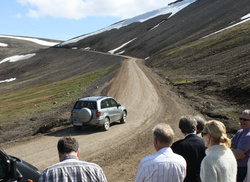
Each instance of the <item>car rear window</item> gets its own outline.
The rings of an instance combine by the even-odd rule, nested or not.
[[[97,109],[96,102],[94,101],[77,101],[75,105],[74,104],[74,109],[88,108],[91,109]]]

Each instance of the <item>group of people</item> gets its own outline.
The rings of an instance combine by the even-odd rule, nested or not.
[[[181,140],[174,142],[175,134],[170,125],[163,123],[157,124],[153,129],[153,141],[154,147],[157,153],[142,158],[139,165],[135,180],[135,182],[213,182],[250,182],[250,162],[249,158],[250,154],[250,110],[244,110],[240,118],[241,129],[230,139],[227,137],[226,128],[222,122],[214,120],[207,121],[202,117],[198,115],[197,116],[187,115],[180,118],[179,123],[179,127],[185,138]],[[64,137],[59,140],[57,145],[60,162],[45,169],[41,174],[39,182],[53,182],[58,181],[69,182],[81,181],[106,182],[107,179],[101,167],[96,164],[79,160],[79,145],[75,138],[69,137]]]

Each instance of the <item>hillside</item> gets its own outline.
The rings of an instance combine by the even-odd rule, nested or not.
[[[178,120],[182,115],[191,114],[201,114],[207,119],[216,119],[225,123],[229,135],[233,135],[240,127],[238,123],[239,114],[243,109],[250,108],[250,16],[250,0],[237,1],[233,0],[198,0],[194,2],[190,0],[177,2],[166,8],[169,12],[142,22],[138,21],[119,28],[92,35],[73,43],[63,42],[53,47],[43,46],[29,41],[5,38],[0,37],[0,43],[7,43],[8,47],[0,47],[0,110],[1,115],[0,128],[1,137],[0,142],[1,146],[7,153],[21,158],[42,170],[46,167],[58,161],[55,145],[59,137],[71,135],[78,139],[81,147],[80,159],[97,163],[102,167],[109,181],[134,181],[139,161],[143,156],[154,153],[151,129],[156,123],[165,122],[170,124],[176,135],[176,140],[183,137],[178,128]],[[118,123],[113,124],[108,132],[101,132],[96,128],[88,127],[76,132],[68,120],[71,108],[77,98],[91,95],[112,95],[128,108],[128,119],[126,124],[122,125]],[[30,58],[13,62],[1,60],[18,54],[22,55],[33,54]],[[193,2],[172,16],[171,10],[180,3]],[[12,78],[16,78],[11,81],[5,81]]]
[[[0,81],[12,78],[17,79],[11,82],[5,82],[1,83],[0,92],[0,99],[2,103],[0,107],[1,119],[1,136],[0,143],[3,143],[28,136],[31,136],[41,132],[45,132],[54,127],[69,123],[68,119],[70,110],[75,100],[84,95],[92,95],[95,90],[105,84],[115,75],[116,71],[121,65],[123,58],[116,56],[105,54],[80,50],[49,48],[25,41],[13,39],[7,41],[4,39],[0,38],[0,42],[6,42],[10,43],[10,47],[1,48],[9,57],[14,50],[20,54],[35,53],[35,56],[28,59],[15,62],[5,62],[0,65]],[[31,50],[25,53],[25,49]],[[22,49],[17,49],[17,45]]]
[[[246,0],[239,1],[231,0],[222,1],[218,0],[200,0],[194,2],[177,13],[173,16],[169,13],[152,18],[144,22],[135,22],[121,28],[103,32],[99,34],[87,37],[74,43],[65,44],[70,47],[85,48],[106,52],[113,50],[117,53],[146,59],[146,64],[161,76],[165,84],[172,85],[173,90],[186,99],[194,109],[202,113],[208,119],[216,119],[221,120],[228,125],[230,133],[234,133],[238,128],[238,115],[244,109],[250,107],[250,73],[249,44],[250,46],[249,31],[249,18],[250,6],[250,2]],[[170,9],[179,4],[177,3],[168,7]]]
[[[21,40],[0,38],[0,42],[8,43],[10,47],[0,47],[1,59],[18,54],[36,53],[34,57],[13,63],[7,62],[0,65],[0,80],[5,80],[11,78],[16,78],[15,82],[2,83],[0,88],[2,105],[1,110],[4,114],[1,126],[1,130],[7,135],[9,127],[19,132],[2,139],[2,142],[36,134],[47,130],[64,123],[68,124],[68,115],[61,114],[69,111],[75,99],[79,97],[93,94],[96,89],[106,84],[116,73],[120,69],[121,62],[124,58],[118,55],[106,54],[109,50],[113,50],[127,43],[115,52],[128,56],[146,58],[146,65],[161,76],[161,82],[171,87],[179,96],[184,98],[196,111],[200,112],[208,119],[219,119],[226,123],[230,133],[234,133],[238,128],[238,115],[241,110],[249,107],[249,80],[250,76],[249,67],[249,21],[206,38],[205,36],[242,21],[242,17],[250,13],[250,0],[237,1],[233,0],[212,0],[198,0],[181,10],[173,16],[169,13],[154,17],[143,22],[134,22],[118,29],[114,29],[90,36],[71,44],[61,44],[64,46],[47,47]],[[80,75],[81,78],[90,77],[82,84],[76,81]],[[20,132],[20,128],[25,128],[26,125],[31,126],[24,132]],[[168,8],[176,7],[179,2],[172,5]],[[64,102],[57,98],[67,98]],[[49,89],[51,94],[47,94]]]

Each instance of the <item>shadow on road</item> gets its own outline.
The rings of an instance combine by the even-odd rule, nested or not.
[[[107,131],[102,131],[101,127],[91,126],[84,126],[80,129],[76,129],[72,126],[69,126],[69,127],[47,134],[47,136],[61,137],[70,136],[76,136],[85,135],[89,135],[101,132],[109,132]],[[114,127],[116,125],[120,125],[120,123],[119,122],[115,122],[110,124],[110,127]]]

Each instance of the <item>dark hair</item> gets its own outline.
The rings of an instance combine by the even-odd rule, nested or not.
[[[66,154],[64,153],[68,154],[74,151],[75,152],[77,152],[79,147],[79,145],[75,138],[69,137],[64,137],[60,139],[59,140],[57,146],[58,152],[62,154]]]
[[[201,133],[203,131],[206,121],[203,117],[199,115],[195,115],[194,117],[197,122],[197,134]]]
[[[164,123],[159,123],[161,124],[157,124],[153,129],[153,133],[154,137],[158,139],[158,141],[162,144],[171,145],[173,143],[174,137],[174,133],[172,129],[168,124]]]
[[[193,116],[191,115],[185,115],[187,116],[183,116],[180,118],[179,125],[180,130],[181,128],[182,133],[192,133],[196,131],[197,122]]]

